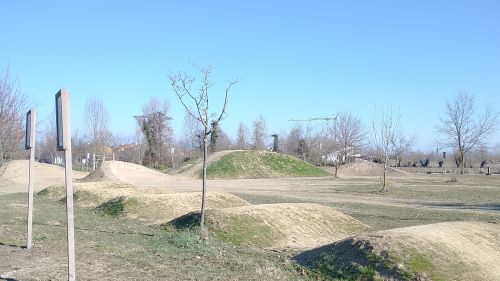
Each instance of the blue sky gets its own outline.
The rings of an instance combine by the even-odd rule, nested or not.
[[[67,88],[71,93],[73,129],[84,133],[83,116],[85,99],[97,95],[107,104],[111,117],[111,131],[125,137],[134,135],[135,122],[132,116],[138,114],[149,96],[167,97],[171,105],[174,130],[178,138],[181,134],[184,112],[169,87],[167,76],[170,72],[184,71],[195,72],[190,63],[216,66],[213,79],[216,84],[212,91],[214,110],[221,99],[226,81],[235,78],[241,79],[231,94],[227,117],[222,126],[229,135],[235,135],[239,122],[250,124],[261,115],[265,118],[270,132],[278,132],[291,126],[287,120],[326,116],[337,112],[350,111],[359,115],[368,127],[375,106],[393,105],[400,108],[406,132],[419,136],[417,147],[431,150],[435,142],[434,127],[447,102],[460,90],[474,94],[479,106],[489,102],[499,109],[500,85],[500,1],[396,1],[80,1],[4,1],[1,6],[0,28],[1,34],[0,55],[0,70],[10,66],[11,74],[19,78],[23,91],[27,93],[38,108],[40,117],[48,116],[53,106],[53,97],[59,88]],[[491,142],[500,143],[498,132]]]

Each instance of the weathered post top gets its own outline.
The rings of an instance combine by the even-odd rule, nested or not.
[[[35,145],[35,137],[34,139],[35,124],[36,112],[33,108],[26,113],[26,122],[25,143],[25,149],[28,150],[34,147]]]
[[[71,145],[70,119],[70,113],[69,93],[66,89],[62,89],[58,91],[55,97],[56,105],[56,111],[57,141],[57,151],[64,151],[68,149]]]

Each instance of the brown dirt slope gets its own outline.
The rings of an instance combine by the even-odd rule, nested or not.
[[[368,227],[354,218],[332,208],[318,204],[300,203],[284,203],[282,204],[264,204],[222,209],[213,212],[212,217],[216,222],[219,231],[224,231],[229,232],[238,230],[229,228],[238,227],[238,223],[243,224],[242,227],[251,226],[256,223],[258,226],[254,237],[248,237],[251,245],[253,240],[257,245],[269,246],[273,248],[309,248],[329,243],[366,231]],[[249,225],[244,225],[247,221]],[[268,237],[265,237],[267,232]]]
[[[156,186],[154,187],[163,186],[168,186],[168,183],[171,178],[165,174],[143,166],[131,163],[119,161],[107,161],[102,164],[100,168],[90,174],[81,180],[83,182],[87,182],[110,181],[127,183],[141,187]]]
[[[27,191],[29,167],[29,160],[17,160],[13,161],[10,161],[0,168],[0,193],[23,192]],[[60,166],[36,162],[35,162],[34,185],[35,192],[54,184],[64,184],[65,176],[64,168]],[[85,177],[88,173],[73,171],[73,179]]]
[[[81,206],[94,207],[104,206],[106,203],[113,202],[123,205],[123,214],[129,217],[143,220],[154,223],[163,223],[185,214],[195,211],[198,211],[201,205],[201,193],[197,192],[170,193],[166,188],[140,188],[124,183],[103,181],[99,182],[92,182],[74,183],[75,202]],[[211,192],[207,194],[207,209],[212,209],[236,207],[249,205],[248,202],[234,195],[222,192]],[[63,186],[52,186],[38,193],[40,195],[60,200],[64,198],[65,194]]]
[[[362,160],[357,160],[356,162],[350,163],[340,166],[338,172],[339,176],[381,176],[383,171],[383,165],[375,163],[370,161]],[[387,171],[388,175],[408,175],[408,173],[394,168],[388,168]]]
[[[200,158],[200,159],[186,167],[178,175],[185,178],[194,178],[198,179],[199,177],[200,170],[202,169],[203,165],[203,158]],[[221,151],[210,154],[207,160],[207,167],[209,164],[218,160],[225,155],[240,150],[224,150],[226,151]]]
[[[350,259],[342,261],[346,264],[354,263],[364,265],[363,261],[374,260],[373,255],[374,253],[395,263],[395,267],[399,270],[410,273],[414,276],[419,276],[420,280],[500,280],[500,268],[498,264],[500,257],[500,224],[483,222],[449,222],[408,227],[376,232],[368,235],[358,236],[303,253],[296,258],[301,262],[307,264],[316,261],[322,261],[324,254],[332,254],[337,257]],[[394,274],[387,276],[387,267],[379,268],[372,264],[383,278],[397,278]]]

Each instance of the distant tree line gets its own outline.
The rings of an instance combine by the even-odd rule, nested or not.
[[[162,169],[202,155],[204,138],[207,138],[208,153],[231,149],[251,150],[267,150],[291,155],[315,165],[331,165],[337,168],[352,161],[354,156],[362,156],[366,159],[383,164],[386,170],[387,166],[429,166],[436,167],[448,162],[449,167],[456,167],[461,174],[471,167],[484,167],[490,163],[500,160],[488,147],[489,138],[498,129],[499,111],[487,105],[482,111],[477,111],[474,96],[460,91],[454,98],[446,102],[439,124],[435,127],[437,151],[423,152],[413,150],[418,139],[404,131],[401,125],[401,114],[398,108],[382,107],[374,112],[369,126],[365,125],[358,116],[350,112],[341,112],[328,121],[291,122],[288,130],[270,131],[263,115],[259,116],[250,124],[239,123],[234,140],[223,130],[223,123],[210,118],[206,129],[190,114],[185,114],[182,132],[175,138],[171,124],[170,107],[166,98],[150,97],[142,107],[142,113],[134,116],[137,125],[135,135],[126,137],[112,133],[109,126],[111,117],[104,101],[98,97],[91,97],[85,102],[84,115],[85,131],[73,131],[73,151],[75,160],[86,158],[91,154],[114,154],[117,159]],[[26,156],[22,146],[24,135],[24,116],[29,107],[18,80],[11,78],[8,68],[0,76],[0,165],[10,159],[18,159]],[[55,115],[52,111],[39,121],[37,159],[53,163],[59,157],[55,147]],[[446,159],[441,155],[442,151],[449,151]]]

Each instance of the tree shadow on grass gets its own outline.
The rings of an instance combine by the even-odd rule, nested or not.
[[[28,248],[25,246],[21,246],[10,244],[6,244],[2,242],[0,242],[0,246],[6,246],[14,248],[24,249]],[[1,278],[0,280],[2,280]]]
[[[449,209],[473,210],[497,211],[500,211],[500,203],[495,203],[475,204],[453,203],[428,203],[424,205],[427,205],[438,208]]]
[[[131,232],[117,231],[113,231],[97,229],[93,229],[81,227],[75,227],[75,229],[86,231],[102,233],[111,234],[130,235],[137,235],[141,236],[154,237],[155,235],[153,234],[141,232]]]
[[[18,281],[18,279],[9,278],[5,278],[1,276],[0,277],[0,281]]]
[[[353,238],[347,238],[347,239],[314,249],[303,252],[293,257],[293,260],[321,280],[375,280],[375,274],[377,273],[385,280],[404,280],[404,276],[389,260],[389,256],[386,250],[375,254],[373,245],[368,241],[360,240]]]

